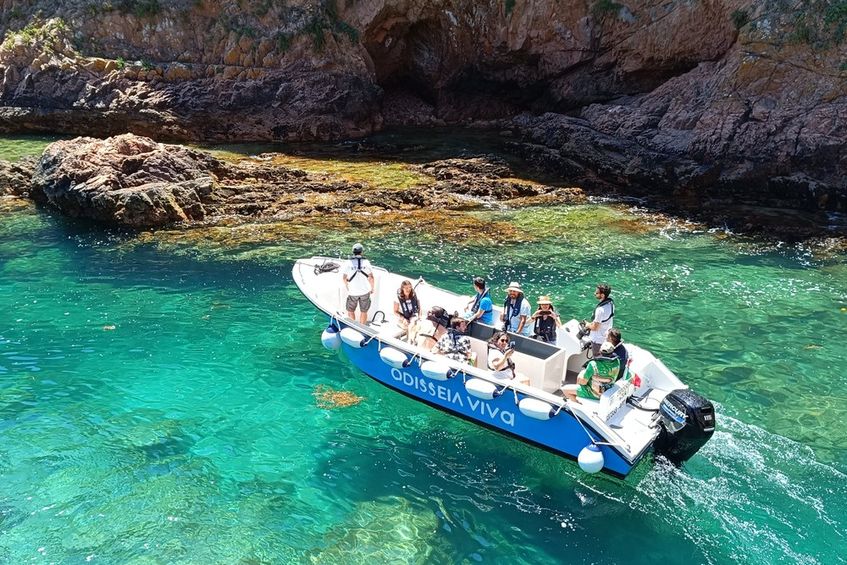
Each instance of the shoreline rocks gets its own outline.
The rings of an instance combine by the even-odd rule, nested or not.
[[[35,167],[35,158],[26,158],[16,162],[9,162],[0,160],[0,196],[28,197],[31,185],[31,181]]]
[[[811,218],[802,231],[825,230],[828,216],[847,213],[847,68],[844,64],[843,30],[847,17],[833,10],[821,18],[816,5],[791,6],[762,0],[658,3],[651,1],[569,3],[542,0],[526,3],[470,3],[453,0],[363,0],[355,2],[227,0],[216,2],[148,2],[139,10],[126,2],[101,5],[33,0],[0,17],[0,131],[41,131],[98,136],[132,132],[164,141],[296,141],[357,139],[391,126],[494,126],[516,132],[515,149],[572,183],[600,192],[650,198],[653,205],[767,231],[771,224],[735,214],[733,205],[789,210]],[[165,197],[187,204],[194,187],[169,194],[153,188],[146,198]],[[201,214],[174,208],[165,217]]]
[[[271,156],[265,155],[233,163],[219,159],[205,152],[180,146],[164,144],[131,133],[105,139],[81,138],[58,141],[48,146],[34,167],[29,194],[37,204],[55,209],[68,217],[89,219],[108,225],[136,229],[219,221],[234,217],[283,220],[315,214],[428,209],[470,210],[489,202],[519,200],[522,206],[555,198],[558,203],[583,202],[586,196],[577,188],[563,188],[513,179],[507,165],[493,156],[437,161],[418,167],[431,181],[404,189],[374,186],[274,164]]]

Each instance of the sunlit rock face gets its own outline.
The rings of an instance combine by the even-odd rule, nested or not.
[[[600,188],[655,194],[701,210],[706,200],[718,208],[738,203],[826,212],[844,211],[847,164],[847,101],[843,33],[847,17],[825,0],[806,0],[790,7],[769,0],[659,1],[592,1],[328,0],[126,0],[108,3],[36,0],[23,6],[11,2],[0,20],[6,34],[0,52],[0,129],[43,130],[100,136],[130,131],[163,140],[327,140],[363,136],[389,125],[473,124],[512,128],[519,142],[531,142],[552,152],[539,165],[553,167],[570,181]]]
[[[298,161],[275,153],[224,161],[206,152],[130,134],[101,139],[84,137],[54,142],[46,148],[31,172],[32,163],[12,164],[0,162],[0,183],[7,181],[12,195],[28,194],[38,203],[71,217],[88,219],[109,225],[133,228],[157,228],[174,224],[235,223],[248,219],[279,221],[308,216],[316,223],[327,217],[348,219],[352,211],[370,219],[377,214],[390,216],[389,222],[394,228],[404,222],[430,223],[432,210],[474,210],[494,202],[508,202],[520,206],[550,202],[565,203],[584,202],[584,194],[578,188],[558,187],[514,178],[514,173],[506,163],[492,156],[445,160],[419,165],[373,161],[355,176],[346,173],[342,162],[313,160],[308,171],[296,167]],[[453,224],[454,232],[467,234],[468,224]],[[471,222],[472,230],[485,234],[490,228]],[[406,186],[397,186],[395,181],[405,179]],[[424,212],[424,221],[414,213]]]
[[[150,139],[127,134],[105,140],[86,138],[55,142],[47,148],[37,164],[33,181],[32,196],[37,202],[54,207],[69,216],[134,227],[158,226],[183,221],[203,219],[207,214],[203,204],[211,199],[213,180],[212,172],[218,165],[216,160],[203,153],[182,147],[159,144]]]

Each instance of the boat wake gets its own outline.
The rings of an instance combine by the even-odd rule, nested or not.
[[[682,470],[659,461],[636,486],[638,495],[634,501],[646,513],[662,516],[694,543],[715,563],[733,561],[755,563],[773,563],[786,560],[796,563],[829,563],[845,559],[843,550],[847,545],[847,475],[832,466],[818,460],[811,448],[722,414],[720,428],[709,443]]]

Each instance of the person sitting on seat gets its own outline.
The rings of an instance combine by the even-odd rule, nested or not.
[[[578,375],[576,384],[564,385],[562,390],[565,397],[573,402],[580,403],[579,398],[598,400],[607,387],[616,380],[619,370],[619,360],[614,354],[614,345],[606,340],[600,347],[600,356],[593,358]]]
[[[467,329],[467,319],[456,316],[450,319],[450,327],[437,343],[431,350],[434,353],[441,354],[451,359],[465,363],[470,363],[471,347],[471,341],[469,336],[464,335]]]
[[[515,372],[515,364],[511,357],[514,352],[514,348],[510,346],[509,336],[506,332],[501,331],[495,333],[489,341],[488,367],[492,372],[491,376],[498,381],[504,383],[516,379],[523,384],[529,385],[529,379],[523,375]]]
[[[445,309],[439,306],[434,306],[428,310],[425,319],[420,322],[415,342],[416,346],[429,350],[445,335],[450,322],[450,318]]]
[[[398,291],[397,296],[394,301],[393,307],[394,313],[397,318],[397,324],[401,329],[405,331],[406,339],[409,343],[415,343],[415,339],[418,331],[418,322],[420,314],[420,303],[410,280],[403,280]]]
[[[555,343],[557,339],[557,328],[562,325],[559,315],[555,310],[549,297],[547,296],[539,296],[537,303],[539,309],[530,317],[534,322],[532,338],[548,343]]]

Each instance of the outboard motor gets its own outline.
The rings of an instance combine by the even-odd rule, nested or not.
[[[715,427],[715,416],[713,404],[705,398],[696,393],[686,389],[672,391],[662,400],[659,409],[661,431],[654,444],[655,453],[660,454],[676,465],[680,465],[694,455],[713,435]]]

